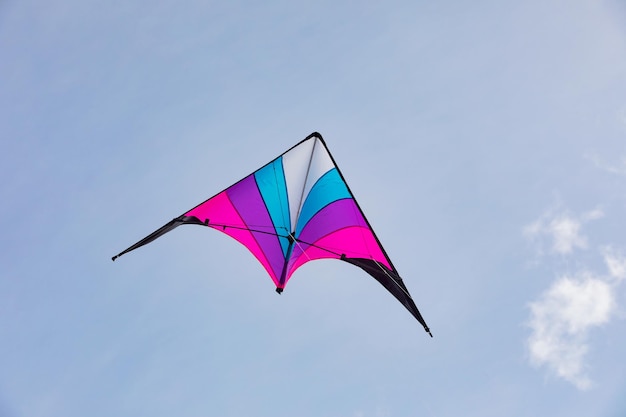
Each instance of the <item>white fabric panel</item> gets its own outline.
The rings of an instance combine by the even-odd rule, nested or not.
[[[311,160],[313,149],[317,138],[311,138],[283,155],[283,167],[287,189],[289,203],[291,226],[291,233],[295,230],[296,219],[301,205],[302,192],[306,182],[306,176],[308,167]]]
[[[316,143],[313,152],[314,152],[311,164],[304,188],[304,200],[311,189],[322,176],[334,167],[332,160],[326,149],[320,141],[316,138]],[[301,201],[301,207],[305,202]]]

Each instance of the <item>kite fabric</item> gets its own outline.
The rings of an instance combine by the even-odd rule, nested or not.
[[[203,225],[227,234],[245,246],[263,266],[275,284],[277,293],[281,293],[294,272],[305,263],[317,259],[338,259],[360,267],[379,282],[402,303],[432,337],[431,333],[397,271],[383,248],[345,181],[320,134],[315,132],[258,170],[176,218],[112,258],[113,259],[149,243],[182,224]]]

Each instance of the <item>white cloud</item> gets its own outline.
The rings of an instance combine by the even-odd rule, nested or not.
[[[583,224],[589,221],[598,219],[604,217],[602,209],[596,208],[577,217],[566,212],[555,215],[552,211],[548,211],[535,221],[524,227],[523,232],[524,236],[534,241],[539,241],[539,251],[541,251],[541,239],[548,237],[551,241],[551,251],[558,254],[565,255],[571,254],[575,249],[579,249],[583,250],[588,248],[588,242],[586,237],[581,232],[581,228]]]
[[[586,222],[592,220],[596,220],[604,217],[604,213],[600,208],[596,208],[588,212],[583,213],[582,217],[581,215],[582,220]]]
[[[587,239],[583,236],[580,235],[580,231],[581,223],[577,220],[566,215],[562,215],[553,219],[547,226],[547,232],[552,235],[553,241],[552,249],[556,252],[562,254],[568,254],[572,252],[574,248],[587,249]]]
[[[606,247],[603,251],[603,255],[605,263],[607,267],[610,277],[620,282],[626,278],[626,257],[619,253],[611,247]]]
[[[589,349],[587,342],[589,332],[594,327],[607,323],[616,309],[616,304],[612,286],[602,279],[588,275],[576,278],[564,277],[558,280],[540,296],[539,300],[530,304],[531,316],[529,323],[532,333],[527,341],[531,362],[538,366],[545,365],[558,376],[572,383],[581,390],[591,388],[591,381],[586,373],[584,358]]]
[[[581,390],[589,389],[593,384],[587,373],[586,356],[589,350],[589,335],[592,330],[609,322],[617,313],[616,291],[621,282],[626,281],[626,256],[611,246],[606,246],[600,249],[606,268],[606,274],[583,272],[560,277],[534,301],[530,303],[530,317],[528,323],[531,330],[527,343],[531,363],[536,366],[544,366],[557,376],[573,384]],[[557,214],[552,211],[546,211],[541,217],[524,228],[524,235],[541,245],[542,240],[549,240],[552,254],[571,255],[574,249],[587,249],[589,245],[586,237],[582,233],[582,227],[585,223],[604,217],[603,211],[597,208],[577,216],[565,212]]]
[[[596,155],[587,155],[587,158],[591,160],[596,167],[612,174],[619,175],[626,175],[626,157],[621,158],[618,164],[614,164],[607,162]]]

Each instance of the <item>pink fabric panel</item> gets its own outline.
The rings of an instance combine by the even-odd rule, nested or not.
[[[184,214],[187,216],[194,216],[203,221],[209,219],[211,223],[215,223],[235,226],[240,227],[245,227],[239,215],[230,201],[225,191],[224,191]]]
[[[241,227],[245,227],[239,215],[226,194],[226,192],[222,192],[199,206],[184,214],[187,216],[194,216],[203,221],[209,218],[209,226],[234,238],[246,247],[253,254],[266,270],[274,282],[278,285],[279,280],[251,232],[247,230],[228,228],[224,229],[219,226],[213,226],[212,223]]]
[[[356,226],[342,229],[329,234],[313,243],[319,246],[340,254],[336,255],[327,251],[311,246],[310,246],[302,253],[301,248],[306,248],[307,245],[301,244],[295,246],[288,270],[287,279],[301,266],[305,263],[311,260],[327,258],[334,259],[339,259],[341,254],[345,254],[349,258],[360,258],[373,259],[390,268],[386,258],[369,228]]]

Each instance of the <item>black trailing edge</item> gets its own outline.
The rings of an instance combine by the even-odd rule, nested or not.
[[[206,225],[197,218],[192,216],[180,216],[174,219],[128,248],[116,255],[112,257],[112,261],[114,261],[119,257],[129,252],[145,245],[153,241],[174,229],[180,225],[185,224],[189,224]]]

